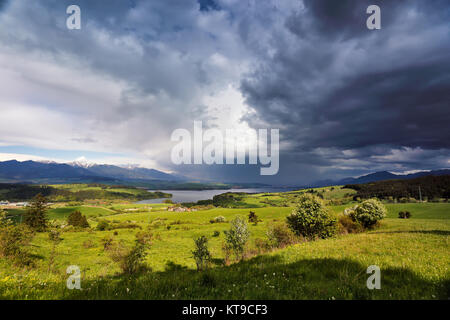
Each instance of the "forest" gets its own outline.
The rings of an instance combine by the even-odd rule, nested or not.
[[[413,198],[417,200],[426,200],[430,201],[442,199],[448,200],[450,197],[450,175],[444,175],[442,176],[427,176],[414,179],[404,180],[391,180],[374,182],[362,184],[350,184],[343,187],[346,188],[355,190],[358,192],[354,195],[354,199],[361,198],[361,199],[376,198],[390,200],[399,200]]]

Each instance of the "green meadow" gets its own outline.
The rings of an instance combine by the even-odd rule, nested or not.
[[[373,230],[355,234],[342,234],[330,239],[302,242],[282,249],[266,250],[261,248],[259,239],[265,240],[268,227],[283,221],[292,210],[292,204],[302,191],[284,193],[248,195],[238,201],[246,204],[240,208],[216,208],[191,212],[168,212],[166,204],[124,204],[64,206],[52,207],[48,212],[49,218],[63,222],[71,212],[78,210],[86,215],[91,226],[90,230],[64,232],[52,258],[52,245],[46,232],[35,235],[31,248],[35,263],[34,268],[19,268],[0,258],[0,298],[5,299],[448,299],[450,295],[450,203],[386,203],[388,214],[379,227]],[[98,232],[95,227],[101,220],[138,226],[144,230],[150,229],[154,237],[145,262],[148,270],[131,276],[121,274],[120,269],[103,248],[102,239],[106,237],[132,245],[139,228],[125,228]],[[261,221],[257,225],[249,224],[251,234],[246,257],[243,261],[225,264],[222,247],[224,233],[230,226],[229,221],[239,215],[247,217],[250,210],[255,212]],[[208,271],[198,272],[192,254],[194,239],[203,235],[207,236],[214,264]],[[317,189],[329,203],[332,210],[339,214],[356,203],[351,201],[346,204],[334,204],[334,200],[351,199],[352,190],[328,187]],[[365,284],[369,275],[365,272],[371,264],[381,268],[381,290],[369,290]],[[81,290],[68,290],[66,268],[76,264],[81,270]],[[413,216],[409,219],[398,219],[398,211],[409,210]],[[218,216],[226,217],[226,222],[211,224],[210,220]],[[55,263],[49,268],[51,258]],[[20,211],[9,212],[18,215]]]

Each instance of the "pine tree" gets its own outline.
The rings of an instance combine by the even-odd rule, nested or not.
[[[86,228],[90,227],[90,226],[85,216],[82,215],[80,211],[75,211],[71,213],[68,218],[68,224],[73,226],[78,227]]]
[[[34,197],[26,211],[24,215],[24,223],[34,230],[38,232],[44,232],[47,228],[47,219],[46,215],[47,207],[47,199],[41,194],[39,194]]]

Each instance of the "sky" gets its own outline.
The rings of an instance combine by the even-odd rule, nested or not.
[[[450,168],[450,3],[446,0],[347,0],[335,1],[313,0],[172,0],[158,1],[128,0],[35,0],[0,0],[0,159],[71,161],[78,159],[109,164],[134,164],[203,179],[226,181],[300,185],[320,180],[356,176],[382,170],[401,172]],[[245,134],[255,129],[280,129],[280,163],[278,175],[260,176],[260,165],[175,165],[171,160],[171,135],[178,127],[193,131],[194,121],[202,121],[205,128],[232,129]],[[381,7],[381,30],[370,30],[366,27],[367,7],[373,3]],[[66,8],[74,3],[81,8],[81,30],[68,30]]]

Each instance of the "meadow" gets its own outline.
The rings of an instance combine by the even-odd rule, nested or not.
[[[128,203],[101,205],[60,206],[51,208],[48,213],[50,219],[64,221],[72,211],[79,210],[88,217],[91,227],[88,231],[64,232],[61,243],[57,245],[53,266],[48,268],[52,246],[47,233],[38,233],[31,244],[36,266],[32,268],[13,267],[6,259],[0,259],[0,298],[5,299],[448,299],[450,295],[450,203],[386,203],[388,214],[379,227],[370,231],[354,234],[342,234],[330,239],[302,242],[282,249],[262,250],[258,239],[265,239],[269,226],[283,221],[292,210],[291,203],[305,190],[278,194],[266,194],[248,195],[238,201],[247,204],[240,208],[216,208],[191,212],[168,212],[166,204],[141,205]],[[114,223],[127,223],[139,226],[143,230],[150,229],[154,237],[145,262],[149,270],[130,276],[121,274],[118,266],[103,249],[102,238],[109,237],[132,246],[138,228],[98,231],[94,228],[102,219]],[[230,226],[229,221],[239,215],[246,217],[251,209],[261,221],[257,225],[249,224],[251,234],[247,258],[242,261],[225,264],[222,248],[224,233]],[[198,272],[192,254],[194,239],[203,235],[207,236],[214,264],[209,271]],[[316,189],[328,201],[332,210],[338,214],[355,203],[334,204],[334,200],[351,199],[352,190],[337,187]],[[81,282],[82,290],[70,290],[66,288],[66,268],[71,265],[79,266],[82,274]],[[368,290],[366,268],[376,264],[381,270],[381,290]],[[398,211],[409,210],[412,214],[411,219],[398,219]],[[225,216],[226,222],[211,224],[210,220],[218,216]]]

